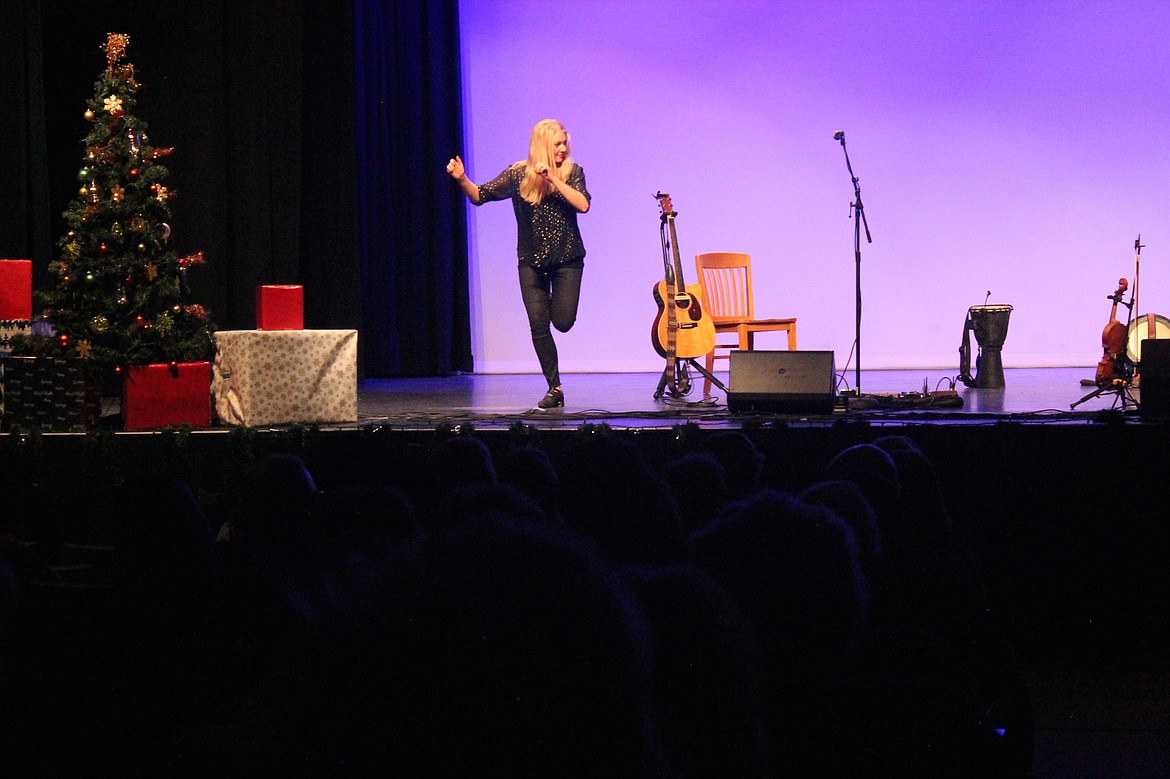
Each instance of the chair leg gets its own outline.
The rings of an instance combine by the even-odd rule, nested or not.
[[[796,351],[797,347],[796,328],[794,323],[787,330],[788,349],[791,351]]]
[[[747,330],[746,328],[741,328],[738,334],[738,348],[742,351],[750,351],[754,349],[754,331]]]
[[[715,350],[713,349],[705,356],[705,367],[708,374],[714,373],[713,372],[715,357]],[[710,394],[712,384],[710,379],[704,376],[703,396],[707,398]]]

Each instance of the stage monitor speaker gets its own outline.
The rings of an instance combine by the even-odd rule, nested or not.
[[[729,386],[727,396],[728,410],[735,413],[831,413],[834,409],[836,377],[833,351],[751,351],[735,350],[730,352]]]
[[[1140,384],[1140,409],[1143,414],[1170,415],[1170,339],[1143,339],[1141,343]]]

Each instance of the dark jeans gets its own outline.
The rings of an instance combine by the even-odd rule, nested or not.
[[[518,268],[520,287],[529,322],[533,344],[543,373],[550,389],[560,385],[558,357],[556,346],[551,334],[550,325],[561,332],[566,332],[573,326],[577,314],[583,268],[583,263],[578,261],[547,268],[536,268],[522,262]]]

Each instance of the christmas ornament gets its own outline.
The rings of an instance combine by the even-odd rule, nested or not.
[[[137,82],[134,78],[133,64],[127,63],[117,67],[113,71],[115,76],[132,87],[137,86]]]
[[[136,216],[131,218],[129,225],[132,231],[141,233],[147,229],[148,223],[142,216]]]
[[[79,180],[83,182],[87,182],[90,178],[91,172],[88,168],[80,168],[78,175]]]
[[[168,335],[173,327],[174,321],[169,313],[163,312],[156,317],[154,324],[157,331],[164,337]]]
[[[125,189],[120,186],[114,186],[111,190],[111,198],[114,203],[120,203],[124,199],[125,193]]]
[[[95,164],[107,164],[110,157],[110,150],[103,146],[90,146],[86,148],[86,158]]]
[[[140,176],[141,171],[137,168],[131,168],[127,175],[130,181],[137,181]]]
[[[105,315],[98,315],[93,318],[90,323],[90,330],[96,334],[100,334],[106,332],[111,324]]]
[[[181,269],[185,270],[191,266],[205,263],[205,257],[203,252],[200,251],[193,254],[178,259],[178,263]]]
[[[158,269],[156,264],[152,262],[148,262],[145,266],[146,273],[148,280],[153,281],[157,278],[158,273]]]
[[[89,359],[91,348],[90,343],[86,340],[82,339],[77,344],[77,350],[79,355],[83,358]]]
[[[122,101],[120,97],[114,95],[106,98],[103,100],[104,109],[113,116],[117,117],[122,115],[123,113]]]
[[[92,110],[87,108],[83,115],[87,121],[91,121],[95,118],[95,114]]]

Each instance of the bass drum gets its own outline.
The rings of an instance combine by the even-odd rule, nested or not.
[[[1127,355],[1131,362],[1140,365],[1141,361],[1141,342],[1146,339],[1165,339],[1170,338],[1170,319],[1164,316],[1156,314],[1144,314],[1130,322],[1128,329],[1127,346]]]

